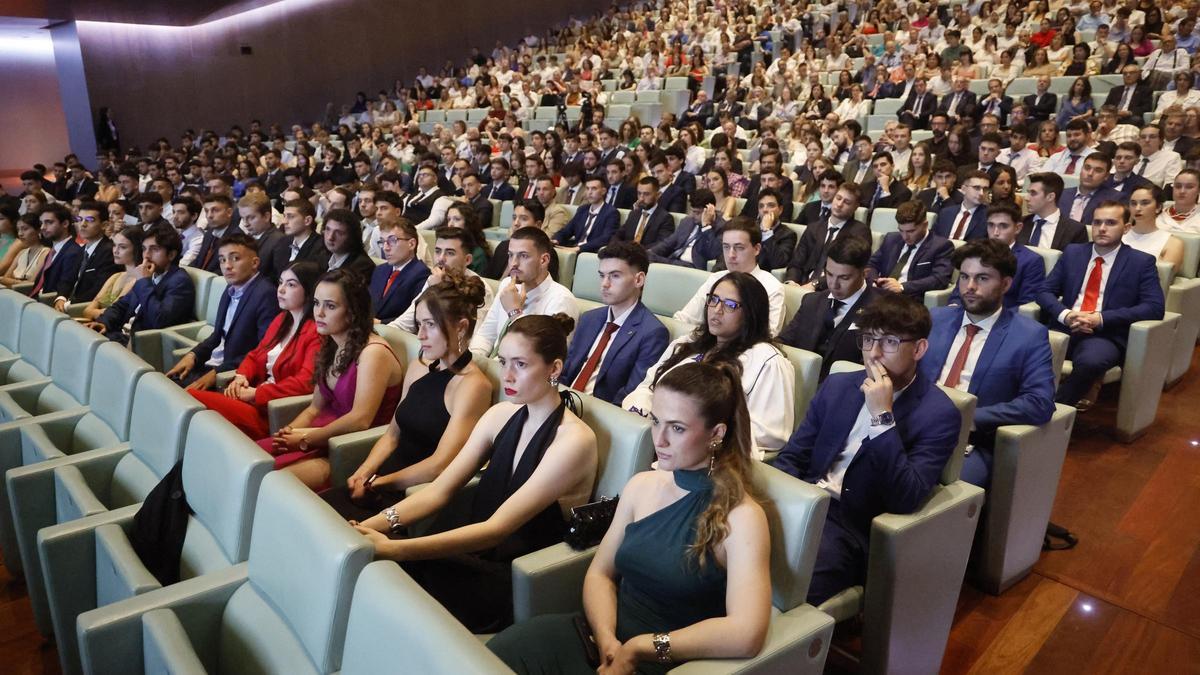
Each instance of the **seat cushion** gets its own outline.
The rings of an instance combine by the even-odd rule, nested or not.
[[[221,626],[218,667],[219,672],[256,673],[278,673],[301,674],[318,672],[307,656],[307,652],[296,635],[265,598],[261,596],[251,583],[247,583],[233,593],[226,606]]]

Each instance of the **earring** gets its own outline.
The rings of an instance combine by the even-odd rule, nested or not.
[[[465,353],[466,349],[465,336],[464,332],[459,334],[458,344],[460,353]]]
[[[710,476],[712,475],[715,463],[715,452],[710,455],[710,464],[708,474]]]
[[[556,377],[551,377],[549,381],[552,387],[557,387],[559,384],[559,379]]]

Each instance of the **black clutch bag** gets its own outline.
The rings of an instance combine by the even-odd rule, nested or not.
[[[583,550],[598,545],[605,534],[614,517],[619,497],[603,497],[598,501],[575,507],[572,511],[572,515],[564,541],[575,550]]]

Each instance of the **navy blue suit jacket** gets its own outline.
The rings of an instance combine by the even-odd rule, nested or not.
[[[1094,212],[1099,205],[1106,201],[1112,200],[1124,202],[1128,202],[1128,197],[1117,191],[1101,186],[1088,201],[1083,211],[1079,222],[1088,228],[1091,224]],[[1072,187],[1064,190],[1058,203],[1060,214],[1070,216],[1075,198],[1079,191],[1078,188]]]
[[[699,234],[692,247],[690,260],[674,257],[676,252],[686,247],[694,229],[699,226],[698,221],[692,216],[685,217],[673,232],[653,245],[649,250],[651,261],[681,266],[688,266],[698,269],[707,269],[707,261],[720,258],[719,244],[716,239],[716,235],[721,232],[724,226],[724,219],[718,214],[711,228],[707,231]]]
[[[72,238],[67,240],[60,251],[54,255],[49,267],[45,268],[40,292],[69,296],[84,257],[84,250]]]
[[[1121,184],[1121,188],[1117,190],[1113,175],[1109,175],[1103,184],[1103,189],[1115,191],[1120,195],[1119,200],[1127,203],[1131,196],[1133,191],[1142,186],[1148,186],[1153,184],[1149,180],[1136,174],[1130,174]]]
[[[655,364],[667,347],[670,340],[669,333],[665,326],[639,301],[618,332],[613,335],[609,347],[597,369],[597,377],[593,392],[596,397],[617,405],[642,382],[648,369]],[[608,322],[609,308],[604,305],[583,314],[571,340],[566,361],[563,368],[561,380],[570,385],[579,374],[590,355],[590,349]]]
[[[950,241],[930,232],[910,260],[907,281],[903,283],[903,293],[920,300],[927,291],[944,289],[949,286],[953,271],[952,254],[955,248]],[[869,280],[887,276],[900,258],[905,245],[901,236],[897,231],[886,235],[878,250],[873,254],[868,264],[867,274]]]
[[[971,376],[967,391],[978,398],[974,419],[975,429],[972,442],[989,448],[993,445],[995,430],[998,426],[1018,424],[1041,425],[1049,421],[1054,412],[1055,381],[1047,328],[1012,309],[1004,309],[987,336]],[[964,310],[960,307],[941,307],[931,311],[933,325],[926,354],[919,364],[921,371],[932,381],[937,381],[947,361],[955,356],[949,353],[962,324]]]
[[[1006,293],[1003,299],[1003,306],[1007,309],[1016,307],[1031,302],[1036,302],[1045,282],[1045,265],[1041,257],[1022,244],[1016,244],[1011,248],[1017,260],[1017,270],[1010,288]],[[948,304],[953,305],[961,304],[961,296],[957,285],[955,285]]]
[[[961,212],[961,204],[955,207],[946,206],[940,210],[932,230],[933,233],[945,238],[950,239]],[[987,238],[987,207],[983,205],[979,205],[972,214],[962,239],[968,241]]]
[[[496,187],[493,182],[486,185],[483,192],[489,199],[495,199],[501,201],[510,201],[515,199],[516,195],[516,189],[506,181]]]
[[[580,252],[596,252],[610,241],[619,227],[619,213],[617,209],[607,204],[602,204],[591,230],[591,235],[583,244],[588,215],[590,210],[590,205],[585,204],[579,206],[574,215],[567,225],[553,236],[553,240],[557,243],[566,246],[580,246]]]
[[[1094,334],[1111,340],[1122,350],[1126,347],[1130,325],[1139,320],[1163,320],[1165,309],[1164,296],[1158,278],[1155,257],[1127,246],[1120,247],[1103,290],[1103,304],[1101,308],[1102,327]],[[1048,316],[1052,328],[1064,332],[1068,329],[1056,320],[1063,310],[1072,308],[1082,290],[1085,276],[1090,270],[1093,252],[1093,244],[1069,244],[1047,278],[1044,288],[1038,299],[1039,305]]]
[[[865,540],[870,530],[872,519],[883,513],[911,513],[919,507],[938,483],[943,469],[957,445],[962,416],[947,395],[919,370],[913,381],[896,400],[893,407],[895,426],[874,438],[864,440],[845,474],[840,499],[840,509],[846,523],[852,525]],[[774,467],[813,484],[824,477],[845,448],[847,440],[865,400],[860,388],[866,376],[865,371],[831,374],[822,385],[809,407],[804,420],[774,461]]]
[[[196,365],[201,366],[210,359],[214,350],[224,341],[223,361],[216,369],[221,372],[237,368],[248,352],[259,344],[272,320],[278,315],[279,311],[275,285],[260,273],[245,287],[227,334],[224,329],[231,298],[229,290],[222,294],[219,305],[213,332],[192,350],[196,358]]]
[[[370,279],[369,289],[376,316],[381,322],[388,323],[403,314],[417,297],[430,273],[429,268],[421,261],[415,257],[404,267],[389,289],[385,297],[383,293],[393,269],[392,264],[384,263],[376,267]]]
[[[177,266],[173,266],[156,285],[149,277],[138,280],[129,292],[106,310],[96,321],[105,326],[107,336],[125,342],[121,329],[133,317],[132,331],[167,327],[194,320],[195,287],[188,273]]]
[[[662,189],[658,202],[660,207],[664,207],[667,211],[675,213],[687,213],[688,199],[688,194],[684,188],[676,184],[672,184]]]

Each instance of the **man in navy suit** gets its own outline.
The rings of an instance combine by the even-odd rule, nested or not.
[[[631,242],[614,242],[599,251],[599,278],[600,294],[605,306],[588,311],[582,315],[569,347],[561,378],[570,387],[617,405],[644,379],[647,369],[654,365],[667,347],[670,338],[667,329],[640,300],[649,261],[645,249]]]
[[[609,162],[605,167],[606,185],[604,202],[618,209],[628,209],[633,208],[637,194],[636,188],[626,182],[625,166],[622,160],[618,159]]]
[[[887,234],[880,246],[872,256],[867,268],[867,278],[877,288],[888,293],[902,293],[920,301],[927,291],[944,289],[949,286],[952,273],[951,255],[954,249],[953,244],[945,238],[929,232],[928,222],[923,204],[917,201],[909,201],[900,205],[896,212],[897,232]]]
[[[612,241],[630,241],[638,243],[647,248],[651,248],[658,242],[670,236],[675,228],[674,217],[664,208],[660,208],[659,189],[658,180],[650,175],[639,179],[637,186],[637,201],[626,221],[616,232]]]
[[[868,209],[868,223],[875,209],[880,208],[896,208],[901,204],[908,201],[912,198],[912,192],[903,181],[892,177],[896,166],[890,152],[879,152],[873,156],[871,165],[872,175],[862,186],[863,205]]]
[[[1008,203],[991,206],[988,211],[988,235],[990,240],[998,241],[1009,248],[1015,257],[1016,263],[1015,273],[1011,277],[1011,283],[1003,298],[1003,305],[1005,309],[1015,308],[1030,302],[1035,302],[1045,283],[1045,265],[1041,256],[1016,241],[1023,226],[1018,208]],[[955,286],[949,301],[949,305],[961,305],[960,284]]]
[[[1091,223],[1093,214],[1097,206],[1106,201],[1127,201],[1121,194],[1103,186],[1108,177],[1112,159],[1101,153],[1093,153],[1084,158],[1078,187],[1065,189],[1059,201],[1059,210],[1073,220],[1083,223]]]
[[[232,231],[233,202],[227,195],[211,194],[205,197],[203,204],[207,221],[207,225],[202,238],[202,242],[194,260],[192,260],[190,266],[204,270],[214,274],[220,274],[219,251],[219,243],[224,236]]]
[[[957,444],[962,418],[950,398],[917,368],[926,351],[931,322],[927,308],[904,295],[883,295],[860,313],[858,319],[865,371],[830,375],[818,391],[801,424],[774,461],[776,468],[828,491],[833,498],[825,521],[807,601],[816,606],[844,589],[864,582],[872,519],[883,513],[912,513],[931,493]]]
[[[75,234],[70,211],[66,206],[60,203],[49,203],[39,213],[40,231],[43,239],[49,243],[51,250],[36,277],[29,296],[36,298],[41,292],[60,294],[74,282],[84,256],[84,251],[74,240]]]
[[[956,166],[950,160],[939,159],[934,162],[932,179],[928,187],[918,192],[914,197],[923,203],[927,211],[936,215],[944,209],[954,207],[955,213],[962,200],[962,193],[957,189],[958,179]]]
[[[382,239],[385,262],[376,267],[371,277],[369,287],[376,318],[383,323],[390,323],[402,314],[416,298],[430,273],[429,268],[416,257],[418,233],[412,223],[403,217],[394,222],[380,222],[380,235]]]
[[[501,201],[514,200],[516,196],[516,191],[508,181],[511,170],[509,162],[501,156],[490,161],[490,175],[491,181],[484,189],[487,198]]]
[[[920,364],[921,370],[932,381],[977,396],[971,445],[961,473],[963,480],[985,488],[989,486],[995,433],[998,426],[1015,424],[1042,425],[1049,421],[1054,411],[1054,376],[1047,328],[1003,304],[1018,268],[1017,259],[1010,247],[998,239],[971,241],[955,251],[954,261],[960,272],[957,288],[961,295],[961,305],[934,309],[928,352]]]
[[[976,170],[964,174],[961,188],[962,200],[957,208],[946,207],[939,212],[932,231],[940,237],[958,240],[970,240],[987,238],[986,225],[986,216],[987,208],[983,205],[987,193],[990,189],[991,181],[986,173]]]
[[[1001,126],[1005,126],[1013,103],[1012,98],[1004,93],[1005,87],[1001,79],[993,78],[988,81],[988,95],[979,101],[976,110],[977,121],[985,114],[993,114],[997,117]]]
[[[1140,66],[1130,63],[1121,70],[1123,85],[1110,89],[1103,104],[1112,105],[1117,108],[1118,123],[1131,124],[1140,128],[1144,123],[1144,113],[1149,112],[1153,109],[1153,88],[1150,82],[1142,80],[1142,71]]]
[[[910,94],[898,112],[898,119],[912,129],[928,129],[930,117],[937,107],[937,100],[935,95],[927,91],[927,81],[923,78],[918,78],[914,83]]]
[[[689,193],[681,186],[674,184],[673,177],[664,154],[656,153],[650,161],[650,168],[653,175],[658,181],[660,186],[660,195],[659,204],[667,211],[674,213],[686,213]]]
[[[858,328],[857,319],[861,311],[884,293],[866,282],[866,269],[871,253],[869,244],[856,236],[836,240],[830,245],[825,264],[825,277],[828,293],[806,293],[795,316],[779,335],[780,341],[791,346],[818,354],[822,357],[820,380],[825,379],[832,364],[839,360],[862,364],[862,353],[857,344]]]
[[[1095,399],[1084,399],[1108,369],[1122,363],[1131,323],[1142,320],[1162,320],[1165,306],[1154,257],[1122,244],[1122,238],[1130,227],[1130,212],[1128,206],[1115,201],[1101,203],[1095,210],[1091,226],[1093,243],[1069,245],[1047,279],[1038,303],[1050,320],[1050,328],[1071,334],[1068,355],[1073,365],[1072,372],[1060,384],[1057,396],[1059,402],[1087,409]]]
[[[585,186],[587,203],[577,209],[573,217],[564,228],[554,235],[553,240],[558,247],[583,252],[596,252],[613,238],[619,224],[619,214],[616,208],[604,203],[604,180],[598,176],[589,176],[585,182]]]
[[[1149,180],[1134,172],[1141,160],[1141,148],[1137,142],[1127,141],[1117,145],[1113,154],[1113,173],[1107,177],[1103,184],[1104,188],[1115,191],[1120,194],[1120,201],[1128,202],[1134,190],[1144,186],[1154,185]]]
[[[98,293],[111,275],[122,269],[114,262],[112,241],[104,235],[108,209],[91,200],[81,203],[76,220],[79,235],[84,241],[76,273],[63,275],[58,288],[43,288],[43,292],[57,292],[53,307],[64,312],[67,304],[74,302],[90,302]]]
[[[279,312],[275,285],[259,273],[259,261],[255,239],[241,232],[234,232],[224,237],[219,248],[222,274],[228,289],[221,296],[213,332],[184,356],[165,374],[189,389],[205,390],[215,385],[217,373],[236,369],[249,351],[258,345],[271,322]]]
[[[1054,173],[1036,173],[1029,176],[1030,185],[1026,197],[1026,202],[1030,215],[1026,217],[1022,229],[1018,234],[1018,243],[1033,247],[1063,250],[1071,243],[1084,243],[1088,242],[1087,231],[1084,225],[1070,218],[1058,208],[1059,198],[1064,193],[1064,184],[1061,176]]]
[[[143,237],[143,278],[139,279],[129,291],[88,326],[105,334],[110,339],[127,345],[131,335],[138,330],[168,327],[194,319],[195,289],[190,276],[176,264],[182,252],[182,240],[174,226],[161,224],[152,227]]]
[[[706,188],[699,188],[690,196],[691,212],[670,235],[656,243],[649,251],[649,256],[652,262],[662,263],[699,269],[707,269],[708,262],[719,258],[719,234],[724,225],[724,220],[717,212],[715,206],[715,197],[711,191]]]

